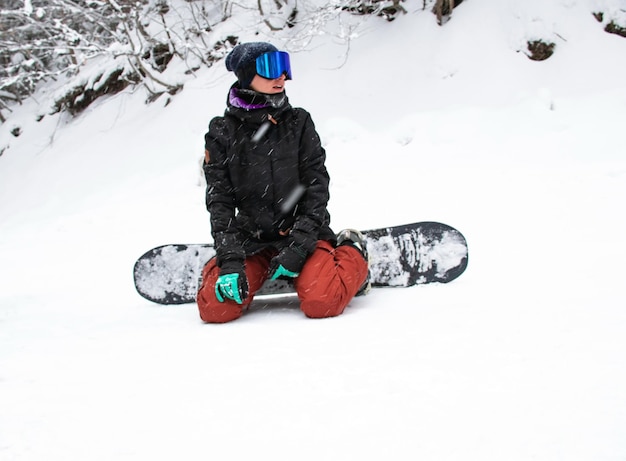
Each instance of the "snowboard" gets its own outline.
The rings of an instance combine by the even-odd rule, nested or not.
[[[419,222],[397,226],[363,231],[365,238],[366,248],[370,258],[370,280],[373,287],[407,287],[436,282],[447,283],[459,277],[466,269],[468,262],[468,249],[466,239],[459,231],[445,224],[436,222]],[[139,295],[158,304],[182,304],[195,302],[203,268],[207,261],[215,255],[213,244],[168,244],[151,249],[141,256],[134,265],[134,282]],[[290,294],[295,294],[292,281],[280,280],[268,281],[255,296]]]

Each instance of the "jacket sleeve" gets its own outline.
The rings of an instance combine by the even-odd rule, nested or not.
[[[243,262],[245,255],[241,236],[235,223],[235,195],[229,173],[228,140],[228,128],[224,117],[216,117],[209,123],[209,130],[205,135],[205,148],[207,153],[203,167],[207,183],[206,196],[206,205],[210,215],[211,231],[216,251],[218,267],[227,261],[238,261]]]
[[[330,179],[325,165],[326,155],[311,117],[309,113],[300,108],[304,120],[299,149],[299,173],[302,183],[305,188],[305,193],[299,204],[295,222],[291,233],[294,243],[310,253],[315,249],[321,228],[329,225],[330,218],[327,209],[329,198],[329,185]]]

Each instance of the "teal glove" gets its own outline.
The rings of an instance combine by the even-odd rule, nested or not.
[[[281,264],[278,265],[278,266],[273,272],[270,278],[272,281],[282,277],[285,278],[296,278],[299,274],[299,272],[294,272],[287,269]]]
[[[282,249],[280,253],[271,260],[269,271],[269,280],[275,280],[279,278],[294,278],[298,276],[308,256],[306,252],[298,246],[292,244],[288,247]]]
[[[221,267],[220,274],[215,285],[215,291],[216,297],[219,302],[224,302],[227,298],[241,305],[248,295],[248,285],[246,276],[241,263],[233,262],[227,262]]]

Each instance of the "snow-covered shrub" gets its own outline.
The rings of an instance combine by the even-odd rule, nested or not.
[[[527,46],[528,52],[527,54],[530,59],[536,61],[542,61],[548,59],[554,53],[555,43],[543,41],[544,40],[535,40],[527,42]]]

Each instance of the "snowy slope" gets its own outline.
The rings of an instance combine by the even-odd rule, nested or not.
[[[392,22],[370,19],[348,47],[329,36],[316,37],[307,51],[293,51],[294,79],[287,88],[292,103],[310,110],[327,149],[333,226],[368,228],[420,220],[443,221],[463,231],[470,245],[468,272],[451,284],[376,291],[353,301],[342,317],[317,321],[304,318],[296,303],[258,302],[246,316],[228,325],[202,325],[194,306],[164,307],[150,304],[136,294],[132,285],[133,261],[147,249],[163,243],[209,241],[209,222],[198,180],[198,164],[208,119],[222,112],[231,77],[221,65],[202,72],[169,104],[144,105],[142,92],[121,94],[98,103],[71,123],[51,116],[36,123],[34,102],[20,107],[10,122],[21,125],[24,132],[0,158],[0,459],[9,461],[222,459],[303,460],[626,460],[626,296],[624,291],[626,168],[623,131],[626,112],[626,39],[606,33],[590,13],[600,6],[618,15],[626,8],[623,1],[466,0],[443,28],[418,0],[406,2],[408,13]],[[555,56],[544,62],[530,61],[523,52],[525,42],[539,37],[557,42]],[[12,126],[1,126],[2,139]]]

